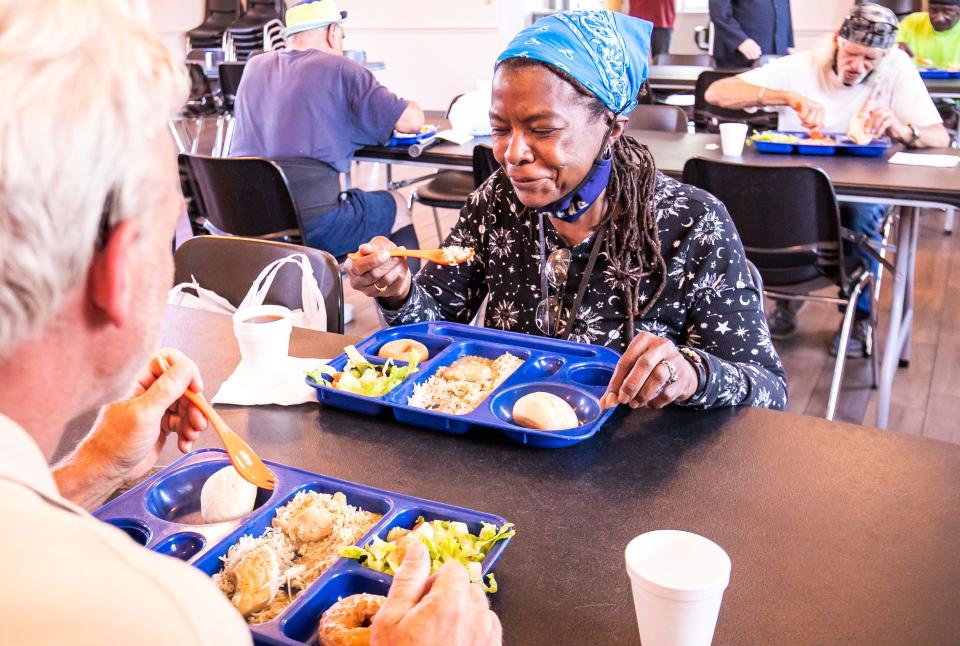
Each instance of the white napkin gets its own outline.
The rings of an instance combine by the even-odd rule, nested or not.
[[[460,145],[462,145],[473,139],[473,134],[458,132],[451,129],[448,129],[438,132],[436,136],[441,139]]]
[[[327,362],[329,360],[292,357],[287,357],[285,365],[279,377],[274,377],[265,380],[259,375],[247,369],[242,360],[211,400],[213,404],[261,405],[275,404],[280,405],[295,405],[316,401],[315,389],[305,383],[306,373]]]
[[[921,154],[901,152],[897,152],[889,159],[889,163],[916,166],[948,168],[953,168],[960,164],[960,157],[951,155],[935,154]]]

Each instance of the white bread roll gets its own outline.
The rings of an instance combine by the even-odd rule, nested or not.
[[[575,428],[579,426],[579,421],[573,408],[562,398],[547,392],[533,392],[522,397],[515,403],[512,412],[513,420],[517,425],[538,430],[554,431]]]
[[[206,523],[214,523],[237,519],[252,511],[254,507],[257,493],[257,486],[243,479],[232,465],[228,465],[211,475],[204,484],[201,490],[201,516]]]

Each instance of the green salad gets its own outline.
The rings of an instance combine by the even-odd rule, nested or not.
[[[461,522],[436,520],[427,522],[423,517],[419,517],[412,530],[396,527],[389,532],[385,541],[376,536],[366,547],[351,546],[339,549],[343,557],[358,559],[366,567],[391,575],[396,573],[403,558],[405,541],[418,539],[427,547],[431,560],[431,574],[436,572],[445,562],[456,561],[465,566],[472,582],[480,584],[487,593],[497,592],[497,584],[494,576],[491,572],[484,581],[481,572],[483,560],[495,544],[516,535],[511,522],[499,527],[490,523],[483,523],[478,535],[470,534],[466,524]]]
[[[398,385],[409,375],[417,371],[417,361],[413,356],[407,365],[400,366],[394,363],[392,359],[388,359],[382,364],[375,364],[364,358],[353,345],[343,348],[348,360],[342,371],[337,371],[329,366],[323,365],[307,373],[317,384],[370,397],[378,397],[386,394]],[[328,381],[324,376],[333,378]]]

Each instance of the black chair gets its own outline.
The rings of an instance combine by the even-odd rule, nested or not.
[[[680,108],[675,106],[656,104],[658,105],[638,105],[628,116],[627,130],[646,130],[684,133],[688,132],[688,123],[686,113]]]
[[[235,62],[221,63],[218,68],[220,87],[221,114],[217,121],[216,137],[213,156],[228,156],[232,141],[235,124],[233,119],[236,97],[245,67],[245,63]]]
[[[223,35],[229,25],[241,15],[242,7],[240,0],[206,0],[206,8],[204,21],[197,27],[191,30],[187,34],[191,49],[204,49],[221,48]]]
[[[265,30],[269,30],[270,26],[278,21],[282,22],[285,11],[285,5],[283,0],[248,0],[246,10],[244,14],[231,23],[227,30],[227,36],[236,54],[236,61],[246,61],[250,56],[252,51],[258,49],[265,50]]]
[[[330,254],[324,251],[302,246],[247,238],[215,236],[200,236],[187,241],[177,249],[174,256],[175,270],[175,284],[190,282],[194,279],[203,287],[214,291],[235,306],[239,306],[254,281],[265,266],[274,261],[301,252],[308,258],[324,301],[327,323],[327,331],[342,334],[344,329],[343,310],[343,291],[338,263]],[[302,308],[301,271],[296,267],[284,266],[278,272],[265,299],[265,304],[282,305],[291,309]]]
[[[218,114],[218,106],[209,81],[204,72],[203,66],[199,63],[187,62],[186,66],[191,83],[190,92],[187,100],[180,115],[169,122],[169,128],[179,152],[183,153],[187,152],[196,153],[198,149],[206,118]],[[193,127],[192,133],[189,128],[190,123]]]
[[[846,307],[825,418],[833,420],[846,359],[846,349],[858,298],[863,291],[869,289],[873,298],[873,330],[868,349],[871,356],[872,380],[875,388],[879,364],[877,341],[875,278],[862,260],[845,253],[837,199],[828,176],[821,169],[804,166],[764,167],[694,158],[685,163],[682,181],[699,187],[711,193],[726,205],[748,256],[762,275],[765,295],[777,299],[822,302]],[[847,297],[836,297],[813,294],[818,290],[838,286]]]
[[[465,207],[469,195],[488,179],[499,166],[493,155],[491,147],[479,145],[473,149],[473,172],[459,171],[441,171],[428,181],[418,186],[410,193],[410,209],[415,202],[432,207],[439,242],[442,244],[444,238],[440,224],[438,208],[443,208],[459,210]]]
[[[653,64],[658,65],[678,65],[687,66],[714,67],[713,57],[708,54],[659,54],[654,57]]]
[[[722,71],[712,70],[702,72],[698,77],[695,88],[695,96],[693,120],[696,130],[715,133],[719,131],[719,124],[729,122],[735,122],[746,123],[755,129],[762,130],[775,129],[777,122],[777,114],[761,111],[752,113],[744,110],[737,110],[721,108],[707,102],[705,98],[706,91],[714,82],[737,74],[740,71]]]
[[[213,228],[216,233],[300,243],[305,241],[303,222],[312,216],[328,212],[338,205],[340,190],[339,173],[329,165],[311,159],[218,158],[195,155],[182,155],[188,168],[191,192],[197,202],[197,210],[205,220],[206,229]],[[303,186],[310,190],[298,190]]]

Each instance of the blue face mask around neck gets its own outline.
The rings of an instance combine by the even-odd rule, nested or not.
[[[534,209],[534,213],[539,213],[571,223],[577,221],[593,204],[605,189],[608,183],[612,166],[612,157],[596,159],[593,165],[584,181],[576,188],[558,201],[540,208]]]

